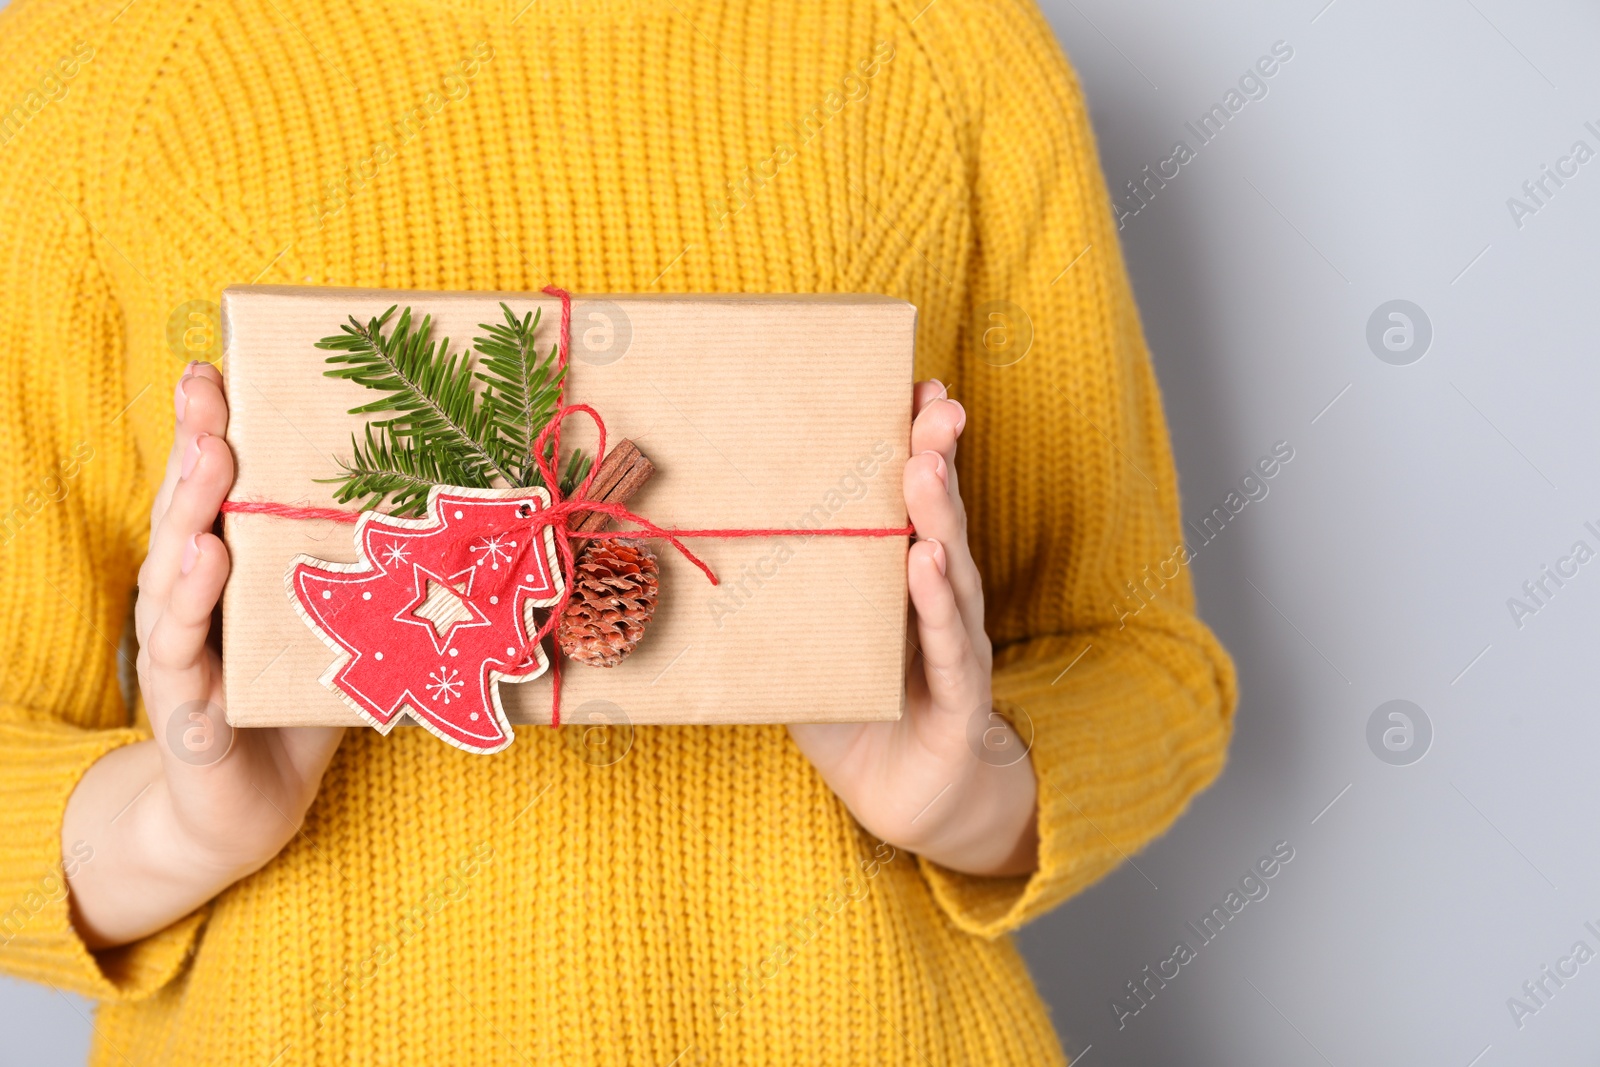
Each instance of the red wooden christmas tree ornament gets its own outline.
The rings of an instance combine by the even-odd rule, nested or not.
[[[526,648],[539,627],[534,610],[558,602],[563,585],[552,529],[526,523],[528,516],[550,504],[544,488],[478,489],[439,486],[430,491],[428,516],[418,519],[397,519],[374,512],[363,513],[354,533],[360,558],[354,563],[330,563],[301,554],[285,576],[291,598],[302,616],[338,656],[320,680],[382,733],[387,733],[405,712],[441,739],[464,750],[486,753],[502,750],[514,739],[499,698],[499,682],[523,682],[543,674],[550,666],[543,647]]]

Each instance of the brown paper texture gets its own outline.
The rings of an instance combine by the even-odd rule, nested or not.
[[[609,296],[573,297],[572,353],[565,400],[593,405],[605,420],[610,441],[630,437],[658,469],[628,507],[662,526],[692,528],[893,527],[906,524],[901,477],[908,450],[916,309],[903,301],[873,296]],[[895,720],[902,712],[907,610],[906,539],[787,536],[689,542],[723,581],[718,588],[663,542],[652,542],[662,566],[661,604],[639,648],[615,669],[562,663],[563,722],[764,723]],[[324,377],[326,354],[313,345],[353,315],[364,321],[395,304],[434,317],[434,335],[461,351],[501,316],[502,299],[519,315],[539,307],[541,341],[555,344],[560,303],[548,295],[241,286],[223,293],[224,365],[237,478],[229,500],[335,507],[330,483],[362,422],[346,411],[378,395],[351,382]],[[333,654],[296,613],[285,591],[284,574],[298,552],[344,564],[357,559],[352,525],[228,512],[223,529],[234,567],[223,597],[223,662],[229,722],[236,726],[362,725],[360,717],[319,681]],[[512,723],[549,723],[550,679],[500,687]],[[574,416],[563,427],[563,446],[594,451],[594,431],[586,419]]]

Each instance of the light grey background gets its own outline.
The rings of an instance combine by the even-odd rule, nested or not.
[[[1600,77],[1593,56],[1600,16],[1591,5],[1521,0],[1206,0],[1041,0],[1085,84],[1113,193],[1195,136],[1187,129],[1281,40],[1294,56],[1126,226],[1122,237],[1163,385],[1189,520],[1206,516],[1278,440],[1296,455],[1193,564],[1204,614],[1237,657],[1243,692],[1229,770],[1167,836],[1106,881],[1024,931],[1022,943],[1068,1047],[1088,1065],[1560,1065],[1593,1062],[1600,1049],[1600,957],[1537,1006],[1520,988],[1582,940],[1600,952],[1600,862],[1590,836],[1600,798],[1595,622],[1600,618],[1600,559],[1583,567],[1518,629],[1506,602],[1581,539],[1600,551],[1596,457],[1596,241],[1600,234],[1600,158],[1588,163],[1518,228],[1506,202],[1581,139],[1600,152]],[[0,1063],[81,1064],[89,1041],[85,1003],[0,978]],[[1380,361],[1366,343],[1368,316],[1392,298],[1420,305],[1435,333],[1424,358],[1403,367]],[[1368,717],[1393,698],[1415,702],[1433,725],[1426,757],[1403,767],[1381,761],[1367,743]],[[1296,855],[1209,945],[1188,932],[1280,840]],[[1120,1028],[1111,1002],[1185,939],[1198,956]],[[1514,995],[1539,1008],[1518,1027],[1506,1003]]]
[[[1600,20],[1593,5],[1502,0],[1307,0],[1284,4],[1240,0],[1045,0],[1046,9],[1083,79],[1113,192],[1171,149],[1257,58],[1282,39],[1295,55],[1126,227],[1122,236],[1165,395],[1188,519],[1205,516],[1274,441],[1290,441],[1296,456],[1199,556],[1194,569],[1204,614],[1237,657],[1243,694],[1227,773],[1167,836],[1103,883],[1024,931],[1023,945],[1065,1040],[1087,1066],[1440,1064],[1445,1067],[1592,1064],[1600,1055],[1600,957],[1579,969],[1519,1030],[1505,1001],[1582,939],[1600,953],[1600,859],[1592,838],[1598,808],[1595,625],[1600,618],[1600,560],[1587,564],[1518,630],[1506,601],[1581,540],[1600,551],[1596,458],[1596,241],[1600,236],[1600,157],[1587,164],[1518,229],[1505,202],[1581,139],[1600,152],[1600,83],[1592,57]],[[1395,297],[1421,305],[1435,330],[1430,351],[1408,367],[1380,362],[1365,342],[1368,315]],[[1368,749],[1367,719],[1389,699],[1413,700],[1433,723],[1432,747],[1418,763],[1390,766]],[[1187,932],[1276,841],[1290,842],[1296,856],[1209,946]],[[1199,956],[1121,1028],[1109,1002],[1185,938]]]

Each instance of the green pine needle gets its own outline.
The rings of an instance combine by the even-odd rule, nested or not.
[[[533,312],[520,319],[503,303],[504,323],[480,326],[489,334],[473,341],[480,358],[476,366],[466,353],[451,353],[448,339],[434,342],[430,316],[414,324],[410,307],[402,311],[391,332],[384,333],[396,307],[363,324],[353,317],[337,334],[319,340],[315,347],[332,351],[326,376],[350,379],[384,396],[350,410],[350,414],[394,413],[366,425],[364,440],[352,437],[352,459],[342,462],[335,498],[341,503],[360,499],[363,509],[375,509],[386,501],[392,514],[407,517],[424,515],[432,485],[533,487],[545,484],[530,451],[557,407],[561,377],[554,348],[541,359],[534,344],[539,315]],[[574,450],[561,473],[563,492],[569,492],[587,473],[591,460]],[[486,385],[481,394],[473,389],[474,379]]]
[[[537,474],[532,452],[537,438],[556,408],[562,374],[554,370],[556,351],[554,345],[542,361],[535,347],[535,334],[539,320],[538,310],[520,320],[502,303],[505,323],[479,325],[489,336],[474,338],[474,346],[482,358],[478,379],[486,384],[484,399],[494,425],[495,438],[509,452],[504,458],[524,482]]]

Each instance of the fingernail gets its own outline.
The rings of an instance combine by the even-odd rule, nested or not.
[[[959,435],[965,427],[967,420],[967,416],[964,407],[960,402],[945,396],[944,401],[956,407],[958,412],[958,421],[954,432]]]
[[[186,370],[185,374],[180,378],[175,387],[173,400],[176,419],[177,423],[182,423],[186,413],[188,399],[184,387],[185,382],[189,379],[190,373]]]
[[[922,453],[924,455],[932,455],[935,459],[935,473],[942,483],[948,488],[948,471],[947,466],[942,454],[934,450],[927,450]]]
[[[201,555],[201,551],[198,541],[198,532],[190,537],[183,550],[180,566],[180,573],[187,576]]]
[[[202,432],[196,436],[184,454],[180,471],[180,480],[184,480],[191,475],[201,456],[200,446],[202,441],[210,436],[208,433]]]
[[[945,576],[947,562],[945,550],[939,541],[932,539],[927,539],[926,542],[934,546],[934,552],[933,559],[941,574]]]

